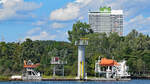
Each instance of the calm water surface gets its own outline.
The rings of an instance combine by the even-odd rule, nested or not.
[[[86,82],[72,81],[48,81],[34,82],[15,82],[17,81],[11,82],[0,82],[0,84],[150,84],[150,80],[133,80],[129,81],[122,81],[110,82],[106,81],[108,82],[96,81],[90,81]]]

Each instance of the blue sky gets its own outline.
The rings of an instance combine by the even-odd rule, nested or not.
[[[142,33],[150,35],[150,9],[149,11],[150,5],[150,1],[148,0],[96,0],[0,0],[0,38],[2,38],[3,37],[5,41],[10,42],[15,42],[19,40],[23,40],[27,38],[31,38],[33,40],[51,40],[64,41],[68,41],[67,38],[67,31],[72,29],[72,24],[76,22],[78,20],[80,20],[84,22],[88,22],[88,10],[98,11],[99,7],[102,6],[111,6],[113,10],[114,9],[122,9],[124,12],[124,35],[128,34],[132,29],[135,29]]]

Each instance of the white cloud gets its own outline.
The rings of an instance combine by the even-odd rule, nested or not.
[[[7,1],[9,0],[0,0],[0,4],[2,4],[6,2]]]
[[[125,30],[127,34],[129,32],[133,29],[139,30],[138,31],[146,34],[150,33],[149,29],[150,31],[150,17],[144,17],[143,15],[139,15],[137,16],[136,16],[128,21],[125,22]]]
[[[61,8],[51,12],[50,17],[51,21],[52,20],[64,21],[77,19],[82,20],[87,20],[88,15],[88,11],[89,9],[93,11],[98,11],[99,9],[99,7],[105,6],[109,6],[113,8],[111,9],[120,9],[124,11],[124,30],[125,34],[129,33],[132,29],[136,29],[140,32],[146,33],[150,33],[150,15],[149,17],[145,17],[144,18],[144,14],[148,13],[146,14],[150,13],[148,10],[149,10],[150,6],[150,1],[148,0],[116,0],[75,0],[74,2],[70,3],[67,4],[65,8]],[[79,10],[73,10],[73,8],[71,7],[74,7]],[[72,6],[67,6],[71,4]],[[69,8],[69,12],[67,11]],[[73,15],[69,14],[72,13]],[[141,15],[142,13],[143,15]]]
[[[50,16],[50,20],[53,20],[64,21],[76,19],[80,14],[81,9],[80,11],[80,9],[83,7],[84,7],[92,1],[93,0],[77,0],[75,2],[69,3],[68,3],[65,8],[61,8],[51,12]]]
[[[56,23],[54,23],[50,26],[53,28],[63,28],[67,25],[64,24],[55,22]]]
[[[56,35],[52,35],[46,32],[47,31],[42,31],[42,33],[41,31],[39,35],[36,35],[26,36],[25,39],[28,38],[32,39],[33,40],[54,40],[56,37]]]
[[[23,16],[23,13],[22,15],[18,12],[23,11],[31,11],[40,7],[41,7],[41,4],[37,4],[33,2],[26,2],[23,0],[3,0],[3,4],[2,2],[1,6],[2,4],[2,8],[0,8],[0,20],[5,20],[9,19],[13,17]]]
[[[75,19],[77,17],[78,17],[80,9],[79,7],[74,5],[75,4],[68,4],[66,8],[65,9],[61,8],[52,12],[50,15],[50,19],[53,20],[58,20],[63,21]]]
[[[84,0],[76,0],[75,2],[79,3],[84,2]]]
[[[100,6],[111,6],[113,10],[114,9],[123,9],[124,11],[125,18],[127,18],[127,19],[136,16],[134,15],[139,15],[136,13],[142,13],[140,12],[147,8],[147,10],[150,6],[150,1],[148,0],[131,0],[133,1],[129,0],[75,0],[74,2],[70,3],[67,4],[65,8],[62,8],[52,11],[50,15],[50,19],[53,20],[57,20],[61,21],[72,20],[76,19],[80,17],[87,17],[88,11],[90,9],[94,10],[98,10]]]
[[[77,0],[74,2],[78,2],[76,3],[80,4],[80,7],[83,7],[89,4],[90,4],[91,1],[94,1],[92,0]]]
[[[124,12],[125,18],[130,18],[136,16],[134,15],[139,15],[136,13],[141,13],[142,11],[145,12],[143,10],[150,7],[149,3],[150,5],[150,2],[147,0],[131,0],[133,1],[129,0],[103,0],[103,3],[102,1],[101,3],[102,0],[95,0],[95,6],[93,4],[93,7],[105,6],[106,5],[107,6],[111,6],[113,10],[114,9],[122,9]]]
[[[78,18],[80,19],[78,20],[83,20],[85,18],[82,16]]]
[[[57,32],[55,40],[60,41],[69,41],[67,40],[68,36],[67,32],[65,32],[57,30],[56,32]]]
[[[39,26],[43,25],[47,23],[46,21],[38,21],[36,22],[31,24],[34,25]]]
[[[124,20],[125,18],[124,24],[125,22],[124,29],[126,34],[132,30],[133,29],[135,29],[141,32],[146,33],[150,33],[149,29],[150,25],[150,17],[145,17],[142,15],[139,14],[145,12],[145,10],[149,8],[150,6],[150,1],[146,0],[111,0],[75,0],[74,2],[70,3],[67,4],[64,8],[60,8],[55,10],[50,13],[49,19],[52,20],[61,21],[65,21],[77,19],[81,20],[86,19],[87,19],[88,15],[88,10],[91,9],[92,11],[97,10],[99,10],[99,7],[102,6],[111,6],[113,10],[114,9],[120,9],[124,10]],[[33,40],[46,40],[44,39],[51,40],[66,40],[66,39],[68,35],[62,31],[56,31],[57,34],[53,35],[52,35],[45,31],[40,31],[42,30],[38,31],[38,35],[32,35],[32,31],[30,35],[28,35],[26,36],[30,38]],[[56,23],[56,22],[50,25],[50,26],[54,28],[62,28],[67,25],[65,25],[61,23]],[[43,21],[39,21],[35,23],[32,24],[39,26],[45,24]],[[10,11],[12,10],[8,11],[13,14],[13,13],[16,14],[16,11]]]
[[[29,35],[31,35],[35,33],[40,31],[42,29],[40,28],[35,28],[33,29],[32,29],[26,33]]]
[[[69,41],[65,38],[68,38],[68,33],[66,31],[56,30],[55,29],[55,33],[51,31],[54,31],[52,30],[43,30],[40,28],[36,28],[29,30],[26,34],[26,35],[23,39],[22,41],[25,41],[25,39],[29,38],[33,40],[33,41],[38,40],[51,40],[64,41]]]

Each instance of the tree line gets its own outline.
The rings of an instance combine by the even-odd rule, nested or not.
[[[30,39],[25,39],[27,40],[21,43],[19,42],[7,42],[9,43],[4,42],[0,42],[0,75],[6,75],[8,76],[16,74],[22,74],[23,70],[23,61],[26,60],[32,60],[33,63],[40,63],[40,66],[36,69],[39,71],[44,75],[52,75],[53,70],[53,66],[50,62],[53,56],[54,57],[60,57],[62,61],[63,60],[68,62],[65,66],[65,75],[76,76],[77,72],[77,62],[78,58],[77,53],[77,46],[74,45],[75,41],[79,40],[81,38],[89,38],[89,42],[88,46],[86,46],[85,58],[86,64],[86,71],[89,77],[90,76],[94,76],[95,72],[94,73],[95,63],[99,56],[101,57],[105,57],[119,61],[124,60],[126,60],[129,67],[129,71],[134,75],[136,74],[140,75],[143,73],[150,72],[150,37],[141,33],[137,32],[136,30],[132,30],[128,35],[124,36],[120,36],[116,33],[110,33],[109,35],[104,33],[95,33],[90,29],[90,25],[86,23],[83,23],[79,21],[78,21],[74,24],[73,25],[72,30],[68,31],[68,36],[69,34],[68,40],[71,42],[55,41],[50,40],[44,41],[39,40],[33,41]]]
[[[131,72],[131,75],[136,76],[138,75],[139,76],[147,74],[148,75],[150,71],[150,39],[149,35],[145,35],[141,33],[140,33],[134,29],[127,35],[125,36],[120,36],[116,33],[112,33],[108,34],[104,33],[92,33],[94,32],[90,29],[90,25],[79,21],[73,25],[73,29],[70,31],[68,31],[69,36],[69,40],[74,44],[74,41],[79,40],[79,38],[89,38],[89,44],[86,48],[86,66],[87,74],[93,76],[95,72],[94,73],[95,67],[95,60],[98,60],[99,57],[105,57],[111,59],[118,60],[116,61],[126,60],[129,67],[129,71]]]

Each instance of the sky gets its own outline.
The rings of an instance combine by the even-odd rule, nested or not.
[[[33,40],[49,40],[64,41],[68,41],[68,36],[67,31],[72,29],[72,25],[77,21],[79,20],[83,22],[87,22],[88,24],[88,12],[89,10],[94,11],[98,11],[100,7],[105,6],[110,6],[112,9],[117,10],[123,10],[124,14],[124,35],[126,35],[134,29],[142,33],[150,35],[150,1],[148,0],[0,0],[0,41],[4,40],[4,41],[8,42],[12,42],[23,41],[27,38],[29,38]]]

